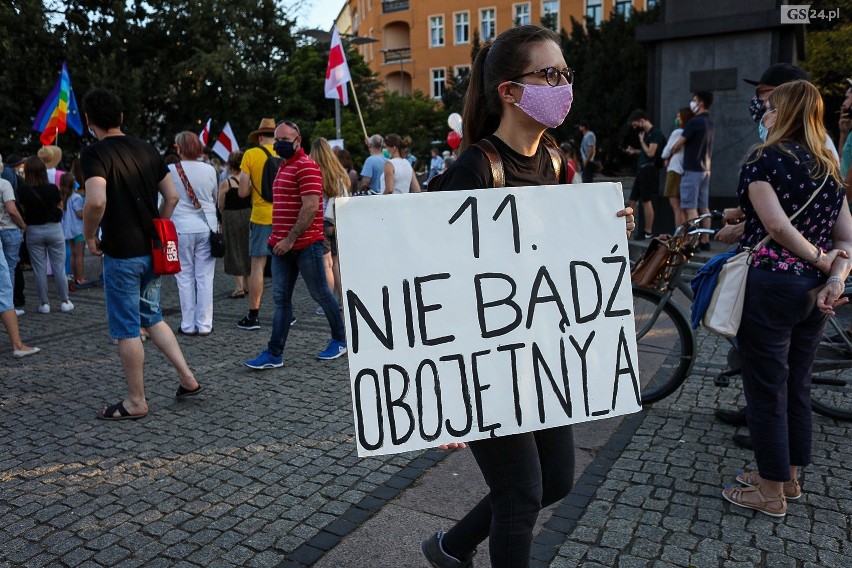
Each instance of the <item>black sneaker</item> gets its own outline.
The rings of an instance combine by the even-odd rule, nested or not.
[[[476,555],[476,550],[464,559],[458,559],[446,553],[441,545],[441,541],[446,533],[438,532],[421,542],[421,550],[432,568],[473,568],[472,558]]]
[[[744,406],[743,408],[735,410],[730,410],[718,409],[715,411],[715,415],[718,420],[724,423],[735,426],[747,426],[746,410]]]
[[[246,316],[237,323],[237,327],[241,329],[248,330],[260,330],[259,318]]]

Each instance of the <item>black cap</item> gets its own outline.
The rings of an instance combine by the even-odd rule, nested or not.
[[[14,168],[21,164],[24,160],[20,155],[16,154],[7,155],[3,161],[4,165],[9,167]]]
[[[764,84],[770,86],[776,87],[783,84],[797,80],[803,80],[810,81],[810,77],[804,70],[797,66],[787,63],[780,63],[769,66],[764,72],[759,80],[754,80],[744,79],[745,82],[754,85]]]

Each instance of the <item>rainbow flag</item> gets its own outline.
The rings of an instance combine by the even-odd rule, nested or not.
[[[33,129],[41,133],[40,139],[43,145],[49,145],[53,143],[58,135],[65,132],[67,125],[79,135],[83,132],[82,122],[67,70],[66,63],[63,63],[60,78],[36,115],[33,125]]]

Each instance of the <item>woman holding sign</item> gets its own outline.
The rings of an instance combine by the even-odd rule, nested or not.
[[[437,182],[435,190],[444,191],[503,186],[519,187],[568,183],[566,162],[551,137],[545,135],[546,129],[560,126],[571,107],[573,72],[566,64],[560,48],[558,35],[549,29],[528,25],[511,28],[499,35],[492,44],[483,46],[473,65],[463,113],[463,134],[458,161]],[[470,567],[478,545],[488,537],[492,567],[528,567],[534,525],[541,509],[563,498],[571,490],[574,473],[574,449],[572,426],[562,426],[539,431],[473,441],[469,445],[491,491],[466,516],[447,532],[437,533],[421,543],[422,551],[432,566],[437,568]],[[626,218],[628,236],[634,227],[632,210],[628,208],[615,214]],[[441,447],[465,447],[464,443]]]

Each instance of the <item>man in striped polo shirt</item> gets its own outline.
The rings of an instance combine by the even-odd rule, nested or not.
[[[326,349],[317,355],[319,359],[327,360],[339,357],[346,353],[344,325],[338,303],[327,285],[323,255],[322,175],[318,165],[302,150],[300,131],[295,123],[287,120],[277,123],[274,134],[274,150],[284,161],[279,169],[273,185],[272,233],[268,242],[272,257],[272,275],[274,310],[271,336],[266,349],[255,359],[245,361],[245,365],[256,370],[283,367],[283,353],[292,320],[292,295],[297,276],[301,273],[311,296],[323,309],[331,329],[332,338]]]

